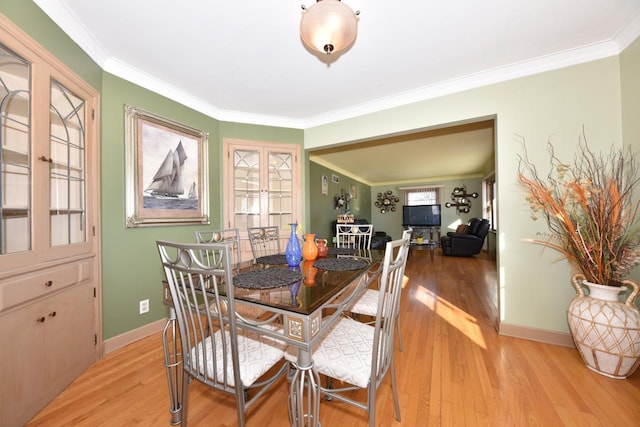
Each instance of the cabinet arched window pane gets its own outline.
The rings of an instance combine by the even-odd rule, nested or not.
[[[85,102],[55,80],[51,80],[50,134],[50,155],[51,159],[50,168],[50,223],[51,245],[55,246],[86,242],[85,193]]]
[[[287,152],[269,151],[269,205],[268,209],[269,215],[269,226],[277,225],[282,230],[287,230],[287,225],[293,222],[293,198],[292,187],[293,183],[292,162],[292,154]]]
[[[30,164],[31,112],[31,68],[30,64],[0,44],[0,166],[1,170],[0,179],[0,254],[8,254],[31,250],[31,214],[30,185],[32,172]]]
[[[245,230],[249,227],[255,227],[260,226],[260,152],[253,150],[236,150],[234,153],[234,166],[233,170],[234,184],[234,206],[233,210],[234,214],[234,223],[235,227]]]

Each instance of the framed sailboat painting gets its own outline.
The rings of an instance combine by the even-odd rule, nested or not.
[[[189,224],[209,224],[208,170],[208,133],[181,124],[174,121],[125,104],[126,128],[126,227]]]

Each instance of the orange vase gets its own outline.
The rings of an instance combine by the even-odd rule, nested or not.
[[[305,234],[305,241],[304,245],[302,249],[302,255],[305,260],[315,260],[318,255],[318,248],[315,241],[315,234]]]
[[[326,257],[328,253],[327,240],[328,239],[318,239],[317,241],[318,253],[318,257]]]

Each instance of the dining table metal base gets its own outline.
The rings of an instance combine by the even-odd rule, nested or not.
[[[299,349],[298,359],[295,365],[296,368],[293,376],[290,381],[289,406],[289,413],[290,425],[293,427],[318,427],[321,425],[319,419],[319,407],[320,403],[319,394],[319,375],[313,368],[313,360],[310,352],[305,350]]]

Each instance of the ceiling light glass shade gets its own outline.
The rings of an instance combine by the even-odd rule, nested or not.
[[[337,53],[343,50],[352,44],[356,38],[358,18],[356,13],[349,7],[339,0],[319,0],[307,9],[303,10],[300,25],[300,34],[303,41],[310,49],[326,54]]]

